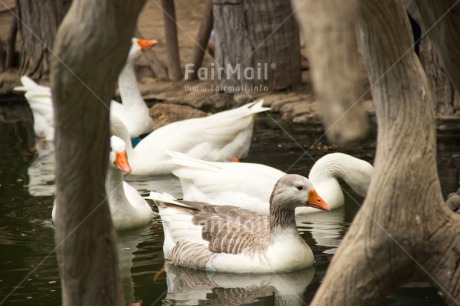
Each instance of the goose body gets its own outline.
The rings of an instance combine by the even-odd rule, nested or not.
[[[123,104],[113,100],[111,102],[111,114],[115,115],[125,124],[128,129],[130,137],[137,137],[142,134],[147,133],[153,130],[153,126],[152,121],[149,115],[149,111],[140,93],[134,71],[134,64],[142,54],[156,44],[156,40],[141,40],[133,38],[131,48],[125,66],[121,72],[118,80],[119,82],[120,94]],[[25,96],[33,113],[34,121],[34,129],[37,136],[48,141],[53,141],[54,137],[54,112],[52,102],[52,93],[49,87],[39,85],[27,76],[22,76],[21,79],[22,86],[16,87],[15,91],[25,91]]]
[[[133,175],[147,175],[168,174],[174,169],[174,165],[170,157],[165,150],[171,150],[185,153],[200,159],[215,161],[228,161],[235,157],[240,158],[247,156],[250,146],[253,131],[254,115],[270,109],[262,106],[262,101],[247,104],[235,109],[221,112],[206,117],[190,119],[171,123],[157,129],[141,140],[134,149],[128,142],[126,132],[122,138],[127,142],[127,148]]]
[[[313,265],[314,260],[312,251],[298,233],[294,217],[296,208],[306,205],[325,210],[329,210],[327,204],[320,198],[307,178],[297,175],[287,175],[280,178],[273,189],[270,205],[270,213],[268,217],[234,206],[217,206],[198,202],[178,201],[171,196],[152,192],[149,198],[155,201],[159,209],[165,235],[164,250],[165,258],[171,259],[174,264],[197,269],[204,269],[213,271],[237,273],[268,273],[299,270]]]
[[[263,165],[252,163],[223,163],[203,161],[175,152],[168,152],[171,156],[176,168],[173,172],[180,180],[184,195],[183,200],[208,202],[217,205],[236,205],[267,216],[269,212],[269,200],[271,191],[277,180],[286,174],[278,169]],[[333,210],[344,205],[344,195],[338,179],[343,179],[357,193],[364,196],[369,186],[373,170],[372,165],[367,162],[343,153],[334,153],[323,156],[315,163],[310,171],[309,178],[318,193]],[[296,210],[297,214],[316,212],[310,207],[301,207]]]
[[[132,172],[126,156],[126,146],[125,142],[116,136],[111,136],[111,151],[109,159],[110,161],[107,174],[106,183],[106,189],[110,210],[112,221],[115,229],[122,230],[140,227],[151,222],[153,217],[153,211],[146,201],[138,194],[137,190],[127,183],[123,181],[123,175]],[[55,221],[57,205],[54,205],[52,213],[53,222]]]

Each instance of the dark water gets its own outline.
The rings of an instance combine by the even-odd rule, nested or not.
[[[162,254],[163,235],[160,221],[156,218],[153,224],[134,231],[119,233],[118,244],[121,272],[126,300],[130,302],[138,301],[145,305],[192,305],[196,304],[233,305],[245,304],[268,305],[280,304],[293,305],[305,305],[310,302],[318,288],[333,254],[363,200],[346,187],[346,207],[330,213],[323,212],[303,217],[297,221],[302,236],[312,248],[317,263],[315,267],[294,273],[258,276],[240,276],[192,271],[166,266],[166,273],[158,273],[165,266]],[[39,153],[33,152],[34,140],[30,112],[26,105],[10,106],[4,101],[0,109],[0,305],[59,305],[61,296],[57,263],[54,251],[54,233],[51,216],[54,188],[53,176],[54,162],[51,148],[43,147]],[[245,161],[263,163],[291,173],[307,174],[315,159],[337,150],[326,145],[324,141],[315,141],[321,134],[319,127],[312,127],[307,131],[288,131],[296,137],[291,137],[276,124],[273,118],[264,114],[257,123],[250,155]],[[460,173],[460,143],[458,137],[440,137],[438,145],[438,166],[444,194],[457,189]],[[410,284],[385,300],[383,305],[445,305],[436,289],[422,284]],[[164,191],[180,196],[180,185],[173,176],[164,176],[130,182],[143,193],[152,189]],[[370,142],[349,150],[342,151],[372,162],[375,149],[374,143]],[[304,150],[315,144],[308,154],[304,154]]]

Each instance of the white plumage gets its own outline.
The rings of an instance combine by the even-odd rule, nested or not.
[[[235,109],[221,112],[207,117],[190,119],[171,123],[156,130],[140,141],[134,149],[127,143],[133,175],[151,175],[172,173],[174,165],[165,150],[171,150],[181,152],[202,159],[214,161],[227,161],[235,157],[240,158],[246,157],[250,147],[253,130],[254,116],[258,113],[270,110],[263,106],[263,100],[247,104]],[[123,139],[127,142],[127,136],[125,131]],[[120,130],[124,128],[120,125]]]
[[[265,165],[250,163],[222,163],[199,160],[180,153],[168,151],[176,167],[173,173],[180,179],[185,200],[192,201],[201,201],[218,205],[235,205],[267,216],[269,212],[269,198],[274,185],[285,173],[277,169]],[[309,178],[320,196],[326,201],[332,210],[344,205],[344,195],[338,180],[340,178],[350,185],[354,191],[363,196],[365,195],[371,180],[373,169],[372,165],[367,162],[343,153],[333,153],[324,156],[317,161],[310,171]],[[316,210],[306,207],[296,209],[296,214],[316,212]]]
[[[133,38],[131,48],[125,65],[119,76],[119,81],[120,93],[123,104],[113,100],[111,102],[111,114],[116,116],[125,124],[128,129],[130,137],[137,137],[142,134],[147,133],[153,130],[153,124],[149,115],[149,111],[140,93],[134,71],[134,64],[144,52],[157,43],[154,41],[149,41]],[[27,76],[22,76],[21,79],[22,86],[13,88],[17,91],[25,91],[25,96],[33,113],[34,121],[34,129],[37,136],[48,141],[53,141],[54,137],[54,112],[52,102],[52,93],[49,87],[39,85]]]

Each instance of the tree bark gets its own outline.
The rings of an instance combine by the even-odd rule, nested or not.
[[[301,80],[300,59],[300,47],[298,27],[289,2],[278,0],[253,1],[247,0],[214,0],[213,5],[215,44],[215,76],[218,85],[224,92],[247,91],[257,91],[253,88],[266,86],[270,90],[277,90],[289,88],[299,85]]]
[[[297,17],[302,25],[302,32],[308,45],[308,56],[310,63],[315,93],[321,104],[323,114],[322,118],[328,139],[333,143],[342,145],[365,138],[368,134],[369,126],[367,113],[360,103],[360,96],[361,80],[359,76],[359,70],[356,31],[356,21],[358,13],[359,0],[325,0],[321,1],[309,0],[291,0],[296,10]]]
[[[0,38],[0,72],[2,72],[5,68],[5,58],[6,52],[4,50],[3,43]]]
[[[54,52],[58,55],[53,60],[52,75],[53,102],[55,111],[56,143],[56,241],[62,288],[63,305],[123,305],[123,294],[120,283],[114,233],[105,191],[105,178],[109,148],[109,102],[115,89],[117,77],[125,62],[131,43],[137,17],[144,3],[144,0],[102,0],[97,2],[89,0],[75,0],[57,35]]]
[[[378,125],[378,142],[373,176],[366,199],[332,260],[322,284],[316,294],[312,305],[377,305],[380,300],[417,275],[421,275],[437,286],[448,303],[455,305],[460,298],[460,267],[457,262],[460,255],[459,225],[460,217],[447,210],[443,202],[436,166],[436,142],[434,109],[426,78],[420,63],[412,49],[413,42],[409,30],[409,24],[404,8],[399,0],[369,0],[361,2],[359,24],[360,35],[373,89]]]
[[[435,104],[436,113],[441,116],[451,116],[455,114],[460,115],[460,94],[453,86],[445,72],[443,71],[438,54],[430,40],[426,38],[421,42],[420,49],[420,59],[428,79]]]
[[[439,0],[434,2],[427,0],[414,1],[410,0],[404,0],[406,6],[414,19],[418,22],[422,29],[422,33],[427,33],[438,52],[439,57],[443,67],[457,91],[460,91],[460,28],[459,24],[460,16],[460,3],[455,0]]]
[[[13,16],[12,21],[8,35],[7,42],[6,54],[5,63],[5,67],[6,69],[14,67],[15,49],[16,41],[18,28],[18,24],[16,16]]]
[[[22,44],[20,60],[20,73],[24,75],[28,75],[35,79],[39,79],[43,77],[48,78],[50,66],[52,56],[51,49],[53,45],[57,29],[62,19],[70,6],[71,0],[44,0],[40,1],[32,0],[17,0],[18,23],[20,32],[22,37]]]

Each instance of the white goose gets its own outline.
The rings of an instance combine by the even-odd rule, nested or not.
[[[269,212],[269,200],[271,191],[277,180],[286,173],[268,166],[251,163],[222,163],[202,161],[180,153],[168,151],[176,167],[173,172],[180,180],[185,200],[194,201],[201,201],[218,205],[235,205],[267,216]],[[344,205],[344,195],[338,180],[341,177],[355,192],[362,196],[366,194],[372,176],[373,166],[367,162],[343,153],[333,153],[324,156],[315,162],[309,174],[309,178],[315,188],[332,210]],[[296,210],[297,214],[316,212],[312,208],[303,207]]]
[[[134,64],[144,52],[148,50],[156,44],[157,40],[142,40],[133,38],[131,48],[125,65],[119,76],[119,83],[120,93],[123,104],[112,100],[111,107],[111,114],[115,115],[121,119],[127,127],[129,131],[130,137],[137,137],[142,134],[147,133],[153,130],[153,126],[152,121],[149,115],[149,111],[139,91],[136,78],[134,72]],[[47,141],[53,141],[54,137],[54,112],[52,102],[52,93],[49,87],[39,85],[27,76],[22,76],[21,79],[22,86],[13,88],[17,91],[25,91],[25,96],[33,113],[34,121],[34,129],[37,136],[43,138]]]
[[[285,175],[277,182],[273,190],[270,200],[270,212],[269,217],[233,206],[218,206],[197,202],[178,201],[168,195],[151,192],[149,198],[155,201],[159,209],[165,235],[164,250],[165,258],[172,260],[173,264],[198,269],[204,269],[214,271],[237,273],[270,273],[299,270],[313,265],[314,259],[312,251],[299,234],[296,226],[295,215],[295,208],[303,206],[309,206],[324,210],[330,210],[326,203],[319,197],[309,180],[299,175]]]
[[[157,129],[141,140],[134,149],[128,141],[128,136],[121,126],[118,136],[127,142],[127,148],[133,175],[145,175],[168,174],[174,169],[174,165],[165,150],[171,150],[181,152],[202,159],[214,161],[227,161],[233,158],[242,158],[247,156],[251,142],[255,114],[271,109],[262,106],[262,101],[247,104],[235,109],[221,112],[207,117],[190,119],[171,123]]]
[[[142,40],[133,38],[131,48],[128,55],[127,61],[119,76],[118,80],[121,99],[123,104],[112,100],[111,107],[111,116],[116,116],[123,122],[128,129],[131,138],[135,138],[143,134],[150,133],[153,129],[153,123],[149,113],[149,109],[143,99],[139,89],[135,73],[135,64],[143,53],[157,44],[157,40]]]
[[[151,208],[145,200],[138,194],[137,190],[122,180],[124,174],[130,174],[131,170],[127,157],[126,150],[126,146],[125,142],[116,136],[112,136],[110,140],[111,144],[111,150],[109,158],[109,164],[106,181],[106,190],[112,219],[115,229],[120,230],[135,228],[145,225],[151,222],[154,214]],[[55,219],[57,206],[55,205],[52,212],[53,222]]]

